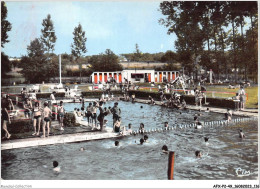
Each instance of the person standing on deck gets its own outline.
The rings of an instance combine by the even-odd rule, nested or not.
[[[103,102],[100,102],[99,105],[99,112],[100,112],[97,118],[100,124],[100,131],[103,131],[104,122],[104,118],[106,115],[106,111],[103,107]]]
[[[89,103],[89,107],[88,105],[86,109],[87,113],[86,111],[86,116],[88,121],[88,125],[90,125],[91,122],[93,125],[92,116],[92,111],[91,113],[92,109],[92,103]]]
[[[51,108],[52,106],[53,105],[51,104],[56,103],[55,96],[53,96],[57,93],[56,92],[52,92],[52,94],[50,96]]]
[[[240,97],[240,110],[244,110],[245,106],[246,97],[246,93],[243,87],[244,86],[241,86],[238,92],[238,93]]]
[[[34,133],[32,134],[33,136],[36,135],[38,136],[40,132],[41,121],[42,111],[42,107],[41,109],[40,105],[38,101],[36,101],[33,108],[33,121]],[[36,130],[36,123],[38,126],[38,129],[36,133]],[[38,121],[38,125],[37,122],[37,120]]]
[[[32,103],[30,99],[28,97],[24,103],[23,108],[25,109],[24,114],[26,118],[30,118],[31,117]]]
[[[42,128],[43,132],[43,136],[42,134],[41,138],[45,138],[45,136],[48,137],[49,135],[49,126],[51,119],[51,117],[50,119],[52,113],[49,107],[48,108],[48,104],[46,101],[44,104],[43,117],[44,115],[43,130]],[[47,135],[45,135],[45,126],[47,126]]]
[[[58,114],[59,120],[60,130],[64,130],[63,126],[64,114],[65,110],[63,106],[63,101],[60,101],[60,105],[58,107]]]
[[[94,129],[94,127],[97,127],[97,112],[98,106],[97,102],[94,102],[91,110],[92,117],[92,121],[95,122],[93,127],[91,128]],[[103,102],[102,103],[103,105]]]
[[[8,131],[7,129],[7,125],[9,122],[9,124],[11,123],[10,116],[9,116],[7,108],[8,104],[7,103],[3,103],[2,101],[1,106],[1,118],[3,129],[5,132],[5,137],[3,137],[8,139],[12,136],[11,135]]]

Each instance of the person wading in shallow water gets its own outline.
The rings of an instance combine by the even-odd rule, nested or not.
[[[104,125],[104,117],[108,115],[110,112],[110,110],[106,108],[103,108],[103,104],[102,100],[99,104],[99,109],[100,113],[97,119],[98,119],[98,120],[100,124],[100,131],[103,131]]]

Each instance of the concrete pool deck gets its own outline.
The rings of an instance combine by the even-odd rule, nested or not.
[[[43,138],[38,137],[34,138],[17,139],[11,140],[2,141],[1,146],[1,150],[5,150],[19,148],[48,145],[59,144],[69,143],[76,142],[89,141],[93,140],[111,138],[119,137],[123,136],[118,133],[113,133],[112,130],[109,129],[106,131],[99,132],[101,131],[87,132],[70,134],[66,134],[51,136]]]
[[[70,133],[60,133],[62,134],[46,137],[48,138],[32,137],[31,135],[21,139],[17,139],[5,140],[1,142],[1,150],[5,150],[19,148],[38,146],[69,143],[76,142],[88,141],[100,139],[105,139],[119,137],[123,137],[120,134],[112,132],[112,128],[108,127],[107,126],[107,130],[102,132],[94,130],[94,131],[88,130],[90,129],[84,129],[86,130],[80,132],[75,131],[75,130]],[[223,113],[221,114],[226,113],[227,110],[224,108],[218,108],[206,106],[204,106],[200,108],[199,106],[187,105],[187,108],[193,110],[197,110],[201,109],[201,111],[205,111],[208,107],[210,111],[210,112]],[[250,110],[252,109],[247,109],[243,111],[236,111],[232,114],[243,117],[252,117],[257,118],[258,116],[258,110],[256,109]],[[149,102],[148,100],[136,99],[136,102],[143,103],[147,104]],[[156,105],[161,105],[161,101],[155,101]],[[54,122],[53,127],[54,125],[54,128],[57,123]]]

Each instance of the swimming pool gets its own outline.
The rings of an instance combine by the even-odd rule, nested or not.
[[[237,179],[258,179],[258,129],[256,121],[249,121],[241,124],[237,124],[230,126],[208,127],[197,130],[193,128],[171,130],[171,131],[156,132],[148,134],[148,142],[143,145],[139,145],[139,141],[142,135],[131,136],[114,139],[99,140],[86,142],[25,148],[2,151],[2,165],[1,169],[2,173],[2,178],[8,180],[77,180],[167,180],[167,175],[168,155],[162,154],[161,149],[165,143],[171,151],[175,151],[175,158],[174,179],[179,180],[186,180],[190,179],[194,180]],[[146,128],[153,128],[163,126],[163,121],[168,121],[170,126],[174,121],[192,123],[196,111],[184,111],[181,115],[179,110],[169,109],[162,107],[136,103],[134,104],[123,102],[119,102],[119,106],[122,110],[123,125],[127,125],[130,121],[135,129],[138,129],[140,122],[144,123]],[[204,112],[200,119],[207,121],[224,119],[222,114]],[[62,171],[59,173],[52,172],[52,163],[55,159],[59,162]],[[242,140],[238,138],[238,129],[243,127],[246,138]],[[80,107],[80,104],[65,104],[67,111],[73,110],[75,105]],[[195,153],[196,149],[202,151],[203,157],[199,159],[195,158]],[[248,175],[240,175],[242,169],[251,173]],[[115,148],[114,144],[115,140],[120,141],[120,146]],[[209,143],[208,145],[203,141],[205,136],[209,137]],[[112,106],[114,102],[110,102],[104,106]],[[109,122],[112,123],[111,116],[107,116]],[[80,151],[81,146],[85,148],[85,151]],[[143,108],[139,108],[142,104]]]
[[[139,127],[141,122],[145,124],[145,129],[163,128],[164,122],[168,122],[170,127],[176,124],[187,124],[194,123],[194,116],[200,112],[199,121],[204,122],[222,120],[224,120],[224,114],[217,113],[211,112],[202,112],[191,110],[183,110],[171,109],[164,107],[155,105],[151,105],[139,103],[135,103],[120,101],[118,106],[122,112],[121,114],[122,120],[121,126],[122,125],[128,126],[130,122],[132,125],[132,129],[136,131]],[[71,112],[76,108],[81,109],[81,103],[64,103],[64,107],[66,111]],[[107,126],[112,127],[112,115],[109,115],[104,118],[108,120]],[[113,107],[114,103],[113,101],[108,101],[103,107]],[[85,103],[85,107],[88,106],[88,103]],[[233,116],[233,118],[238,118],[238,116]]]

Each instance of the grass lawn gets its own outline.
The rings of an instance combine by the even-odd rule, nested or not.
[[[234,89],[230,89],[226,86],[220,87],[222,86],[216,86],[218,87],[212,86],[207,86],[206,88],[208,92],[206,93],[207,95],[207,97],[226,98],[232,97],[236,95],[234,94],[237,93],[239,89],[238,88]],[[249,87],[245,88],[248,98],[246,102],[246,108],[258,108],[258,86],[252,86],[254,87]],[[146,91],[150,91],[150,89],[148,88],[143,88],[139,90]],[[158,90],[153,88],[152,91],[153,92],[157,92]],[[181,92],[177,92],[181,94],[183,93]],[[228,93],[223,93],[223,92],[227,92]],[[147,86],[143,86],[141,87],[145,87]]]
[[[239,89],[238,88],[234,89],[230,89],[226,86],[206,86],[207,91],[207,97],[226,98],[232,97],[236,95],[235,94]],[[245,88],[246,93],[248,94],[248,98],[246,102],[246,108],[258,108],[258,86],[252,86],[254,87],[249,87]],[[142,83],[138,84],[141,88],[138,90],[145,91],[149,91],[150,93],[150,87],[151,85],[147,83],[145,84],[140,84]],[[89,86],[79,86],[78,88],[82,90],[83,91],[89,91]],[[151,92],[158,92],[158,90],[157,88],[153,88],[152,87]],[[182,94],[181,90],[179,93]],[[221,93],[223,92],[228,92],[226,93]]]

